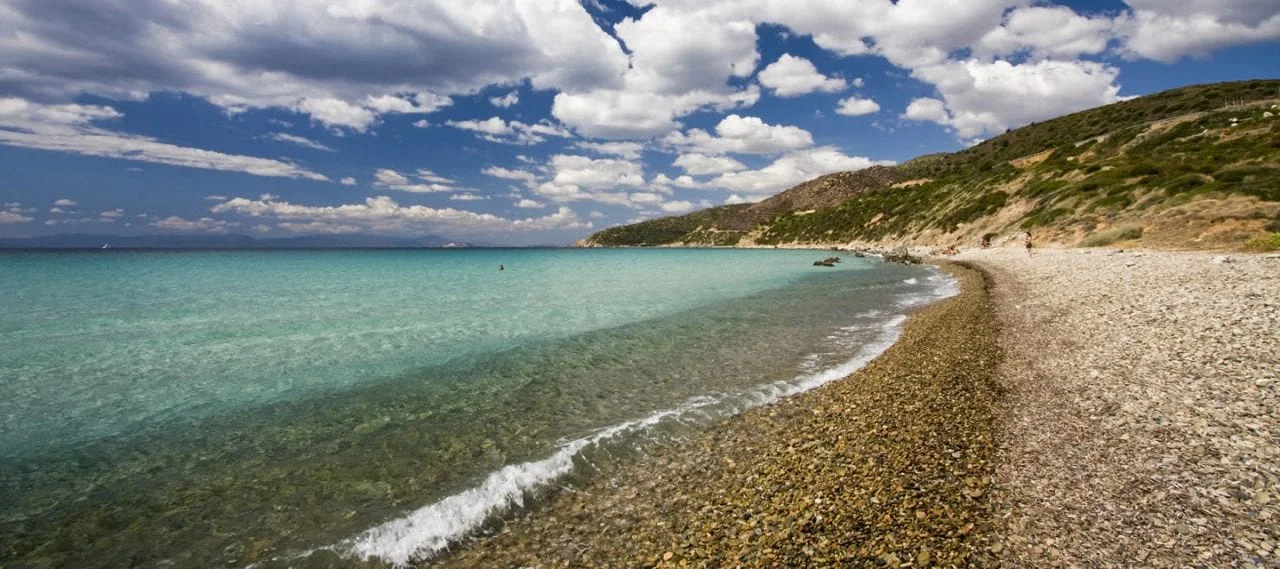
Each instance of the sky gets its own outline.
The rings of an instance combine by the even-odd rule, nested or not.
[[[0,237],[58,234],[242,234],[265,238],[327,233],[426,234],[497,244],[564,244],[610,226],[729,203],[754,202],[825,173],[898,163],[926,153],[955,151],[1030,122],[1190,84],[1280,77],[1280,0],[419,0],[130,0],[0,0]]]

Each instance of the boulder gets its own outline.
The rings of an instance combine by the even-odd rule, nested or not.
[[[915,264],[919,264],[922,262],[920,258],[912,255],[906,246],[900,246],[882,255],[885,262],[892,262],[906,264],[910,265]]]

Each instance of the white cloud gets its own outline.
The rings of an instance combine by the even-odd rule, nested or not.
[[[118,118],[122,115],[110,107],[86,105],[47,105],[16,98],[0,98],[0,144],[35,149],[204,169],[240,172],[260,176],[298,178],[327,181],[327,177],[288,162],[173,145],[142,136],[112,132],[90,124],[96,121]]]
[[[375,171],[373,186],[412,193],[429,193],[453,191],[452,180],[438,176],[429,170],[419,170],[416,176],[417,180],[412,180],[407,176],[392,169],[383,168]]]
[[[267,225],[263,224],[257,224],[252,227],[252,230],[258,233],[266,233],[271,231],[271,227]]]
[[[233,112],[260,107],[295,108],[328,125],[361,130],[369,128],[383,112],[427,112],[444,104],[444,95],[469,93],[488,85],[528,80],[534,89],[581,89],[619,85],[628,60],[617,41],[600,29],[576,0],[401,3],[375,0],[336,3],[315,1],[275,3],[196,0],[189,2],[103,3],[52,4],[40,2],[13,4],[0,11],[0,28],[10,32],[0,39],[0,69],[6,69],[0,90],[28,97],[70,100],[84,92],[120,99],[136,99],[156,91],[179,91],[205,97]]]
[[[313,221],[304,223],[286,222],[279,223],[278,227],[294,233],[329,234],[352,234],[361,232],[361,227],[354,225],[329,223]],[[267,232],[271,229],[264,225],[256,225],[255,230],[259,227],[267,227]]]
[[[1201,57],[1221,48],[1248,43],[1280,40],[1280,3],[1271,0],[1125,0],[1134,10],[1116,18],[1116,29],[1123,40],[1125,53],[1133,57],[1141,57],[1172,63],[1186,56]]]
[[[508,108],[518,103],[519,99],[518,91],[512,91],[506,95],[499,97],[493,97],[489,99],[489,102],[496,107]]]
[[[724,202],[725,205],[733,205],[747,203],[751,203],[750,201],[743,197],[737,194],[731,194]]]
[[[690,175],[722,174],[728,172],[738,171],[747,169],[746,165],[728,156],[710,156],[699,153],[681,154],[672,164],[681,168]]]
[[[589,229],[593,224],[582,222],[570,208],[562,207],[556,212],[539,218],[509,219],[486,213],[479,213],[451,208],[434,208],[421,205],[401,206],[388,196],[367,198],[364,203],[329,206],[309,206],[276,201],[253,200],[245,198],[234,198],[212,208],[213,213],[232,213],[254,217],[267,217],[291,223],[306,222],[318,222],[357,225],[363,229],[380,230],[432,230],[437,227],[461,232],[510,231],[529,231],[563,229]]]
[[[612,188],[623,186],[644,186],[643,168],[639,163],[624,160],[610,159],[594,159],[583,156],[557,154],[551,158],[551,166],[554,172],[553,183],[563,186],[575,186],[595,189]]]
[[[828,77],[819,72],[812,62],[802,57],[783,54],[778,60],[761,71],[758,76],[760,83],[773,90],[774,94],[781,97],[792,97],[817,92],[838,92],[847,88],[847,83],[842,79]]]
[[[62,214],[66,213],[66,211],[59,207],[53,207],[48,210],[50,212],[48,213],[58,214]]]
[[[680,127],[679,118],[699,110],[710,109],[722,112],[741,107],[748,107],[755,104],[760,96],[758,87],[751,85],[742,90],[723,93],[699,90],[677,95],[671,95],[638,91],[602,90],[557,94],[553,102],[552,115],[581,134],[592,137],[644,139],[662,135]]]
[[[0,224],[13,224],[24,223],[32,221],[34,218],[16,213],[5,211],[0,211]]]
[[[124,216],[126,212],[122,209],[117,208],[112,210],[103,211],[99,213],[99,217],[113,220]]]
[[[227,232],[228,222],[205,217],[193,220],[189,220],[174,216],[154,221],[150,223],[151,226],[163,229],[182,231],[188,231],[212,233],[222,233]]]
[[[1072,59],[1084,54],[1100,54],[1107,48],[1111,36],[1112,22],[1110,18],[1103,17],[1091,18],[1079,15],[1070,8],[1063,6],[1020,6],[1006,15],[1004,24],[987,33],[979,42],[975,51],[980,55],[1006,56],[1029,51],[1033,56]]]
[[[536,175],[530,172],[522,170],[502,168],[504,167],[489,166],[483,169],[482,173],[489,176],[505,179],[521,181],[528,183],[532,183],[537,179]]]
[[[490,199],[486,196],[480,195],[467,192],[469,193],[463,193],[452,195],[448,198],[452,201],[480,201]]]
[[[525,198],[521,199],[515,203],[515,207],[527,209],[535,209],[545,207],[545,204],[529,199]]]
[[[452,104],[452,98],[427,91],[414,94],[409,96],[384,95],[367,97],[364,102],[364,106],[380,114],[394,113],[405,114],[427,114],[448,106]]]
[[[816,147],[787,154],[761,169],[723,174],[709,182],[708,186],[745,194],[759,195],[776,193],[798,184],[829,173],[862,169],[876,165],[889,165],[893,162],[879,162],[863,157],[851,157],[832,147]]]
[[[67,198],[62,198],[53,202],[53,205],[61,207],[69,207],[77,205],[77,202]]]
[[[297,104],[296,108],[298,112],[310,115],[312,119],[329,127],[346,127],[358,132],[366,132],[377,120],[378,116],[375,111],[337,98],[327,97],[314,98],[308,97],[300,100]]]
[[[317,150],[332,152],[336,152],[333,148],[311,140],[304,137],[283,133],[275,132],[268,135],[270,139]]]
[[[672,133],[664,138],[664,142],[675,147],[687,148],[693,151],[708,154],[737,153],[750,154],[772,154],[811,147],[814,143],[811,134],[802,128],[793,126],[771,125],[756,117],[743,117],[733,114],[724,118],[716,127],[716,135],[712,135],[700,129],[691,129],[687,134],[678,132]]]
[[[517,121],[507,122],[498,117],[492,117],[485,120],[446,121],[447,125],[456,128],[476,132],[478,136],[488,141],[500,143],[526,145],[537,144],[545,141],[547,137],[570,138],[574,135],[563,127],[546,121],[532,124],[528,124]]]
[[[752,74],[760,57],[756,49],[756,25],[746,18],[723,18],[718,14],[702,10],[688,11],[678,10],[659,4],[638,19],[625,19],[615,26],[616,33],[632,51],[631,65],[626,78],[628,88],[652,93],[681,94],[699,90],[711,92],[723,90],[728,77],[746,78]]]
[[[880,105],[873,100],[868,98],[861,98],[857,96],[852,96],[839,101],[837,106],[836,113],[845,116],[859,116],[876,113],[881,109]]]
[[[644,148],[644,144],[633,142],[594,142],[578,141],[573,145],[577,148],[594,152],[599,154],[619,156],[619,157],[630,160],[637,160],[641,158],[641,154]]]
[[[217,195],[208,195],[203,198],[204,200],[213,201],[224,201],[227,199],[225,196]]]
[[[594,211],[589,212],[589,217],[593,219],[601,219],[607,216],[603,213],[598,211]]]
[[[695,204],[689,201],[673,201],[662,204],[661,208],[663,212],[670,213],[685,213],[691,211],[697,207]]]
[[[416,169],[415,175],[420,179],[427,182],[451,185],[456,183],[456,180],[441,176],[431,170],[423,168]]]
[[[341,184],[345,186],[353,186],[357,185],[356,179],[352,177],[345,177],[340,180]]]
[[[1119,87],[1114,84],[1119,72],[1116,68],[1096,62],[1045,60],[1016,64],[1001,60],[992,62],[971,59],[918,68],[913,75],[937,86],[946,108],[940,113],[936,99],[917,99],[908,106],[906,117],[917,120],[929,120],[954,128],[957,136],[963,139],[996,133],[1034,121],[1042,120],[1118,101]]]
[[[425,128],[429,127],[431,123],[425,119],[421,119],[414,122],[413,121],[412,126],[416,128]]]
[[[946,125],[950,120],[950,116],[943,101],[932,98],[917,98],[910,102],[904,114],[904,117],[912,120],[933,122]]]

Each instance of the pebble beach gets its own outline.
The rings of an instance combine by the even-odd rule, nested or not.
[[[649,453],[635,465],[563,487],[519,518],[496,526],[442,558],[420,562],[427,567],[1280,567],[1280,509],[1280,259],[1251,255],[1113,250],[998,250],[967,251],[942,265],[962,283],[962,293],[913,314],[898,344],[851,377],[726,421],[710,431]]]
[[[1003,328],[1000,342],[1006,356],[999,375],[1006,394],[999,425],[995,484],[1003,567],[1280,567],[1280,371],[1280,258],[1257,255],[1105,249],[1036,250],[1031,258],[1016,250],[972,251],[959,256],[988,270],[997,284],[992,288]]]

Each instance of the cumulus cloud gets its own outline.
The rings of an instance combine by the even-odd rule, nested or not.
[[[1204,56],[1215,50],[1235,45],[1280,40],[1280,3],[1268,0],[1124,0],[1134,10],[1117,18],[1116,27],[1124,42],[1123,49],[1127,55],[1171,63],[1188,56]]]
[[[529,80],[535,89],[578,89],[617,85],[628,61],[618,42],[600,29],[576,0],[396,3],[376,0],[340,3],[312,2],[266,3],[245,2],[140,0],[136,2],[18,2],[0,10],[0,28],[10,32],[0,39],[0,68],[21,72],[0,74],[0,90],[30,98],[70,100],[85,92],[123,100],[154,91],[183,91],[206,98],[232,111],[265,107],[296,109],[327,125],[363,130],[375,123],[379,114],[390,112],[427,112],[442,105],[446,95],[472,92],[487,85]]]
[[[528,145],[537,144],[545,141],[547,137],[569,138],[574,135],[563,127],[546,121],[532,124],[528,124],[517,121],[507,122],[498,117],[492,117],[485,120],[446,121],[446,125],[456,128],[474,132],[483,139],[493,142],[508,144]]]
[[[577,148],[594,152],[598,154],[619,156],[619,157],[630,160],[637,160],[641,158],[641,154],[644,148],[644,144],[633,142],[596,142],[578,141],[573,146]]]
[[[693,203],[689,201],[679,200],[681,201],[671,201],[662,204],[661,208],[663,212],[677,214],[686,213],[698,207]]]
[[[561,92],[554,98],[552,112],[560,121],[585,136],[605,138],[652,138],[679,128],[681,124],[677,119],[699,110],[708,109],[723,112],[737,108],[753,106],[760,96],[758,87],[751,85],[742,90],[727,92],[696,90],[676,95],[636,91],[612,90],[595,90],[584,92]]]
[[[889,165],[893,162],[875,161],[865,157],[850,157],[834,147],[818,147],[789,153],[760,169],[726,173],[708,182],[706,186],[757,196],[776,193],[798,184],[829,173],[862,169],[876,165]]]
[[[489,99],[489,102],[496,107],[508,108],[518,103],[519,99],[518,92],[512,91],[506,95],[499,97],[493,97]]]
[[[310,206],[279,201],[259,200],[238,197],[213,207],[211,211],[218,214],[237,214],[252,217],[267,217],[290,223],[309,223],[314,222],[355,225],[364,229],[409,231],[432,230],[437,227],[460,232],[511,231],[531,231],[561,229],[591,229],[592,223],[581,221],[569,207],[561,207],[557,212],[540,217],[521,219],[509,219],[490,214],[450,208],[434,208],[422,205],[402,206],[386,195],[366,199],[364,203],[345,204],[333,206]]]
[[[611,188],[623,186],[640,186],[644,184],[643,166],[636,162],[614,159],[594,159],[583,156],[558,154],[553,156],[550,164],[554,172],[553,182],[558,185],[591,188]]]
[[[413,193],[429,193],[454,191],[453,180],[438,176],[429,170],[421,169],[414,174],[406,175],[391,169],[382,168],[375,171],[373,186],[382,188]],[[409,176],[413,176],[412,180]]]
[[[781,152],[806,148],[813,146],[814,142],[810,133],[800,127],[767,124],[762,119],[755,117],[744,117],[734,114],[724,118],[715,128],[715,136],[701,129],[692,129],[687,133],[675,132],[664,138],[664,142],[671,146],[707,154],[739,153],[746,154],[775,154]]]
[[[230,224],[227,221],[217,220],[207,217],[191,220],[186,219],[176,216],[170,216],[170,217],[153,221],[150,225],[157,228],[170,230],[212,233],[225,233]]]
[[[278,224],[279,228],[292,232],[299,233],[340,234],[350,234],[359,233],[362,229],[358,226],[354,225],[319,222],[314,221],[305,223],[287,222],[282,222]],[[264,232],[271,229],[264,225],[258,225],[254,227],[255,231]],[[266,228],[263,230],[258,228]]]
[[[925,120],[952,127],[960,138],[972,138],[987,134],[995,134],[1016,126],[1119,101],[1119,87],[1114,84],[1119,72],[1116,68],[1096,62],[1045,60],[1016,64],[1001,60],[992,62],[971,59],[963,61],[953,61],[917,69],[913,75],[937,86],[943,100],[928,98],[914,100],[908,107],[904,117],[915,120]]]
[[[483,169],[482,173],[489,176],[504,179],[521,181],[527,184],[533,184],[537,178],[535,174],[527,171],[515,169],[509,169],[501,167],[491,166]]]
[[[681,154],[673,163],[673,165],[682,168],[686,173],[694,176],[712,174],[720,174],[737,171],[746,170],[747,166],[739,161],[727,156],[711,156],[699,153]]]
[[[340,180],[341,184],[345,186],[353,186],[357,185],[356,179],[352,177],[345,177]]]
[[[285,161],[224,153],[169,144],[147,137],[113,132],[94,125],[95,121],[115,119],[124,116],[112,108],[103,106],[70,104],[54,105],[38,103],[18,98],[0,98],[0,144],[35,149],[204,169],[240,172],[259,176],[297,178],[327,182],[326,176]]]
[[[1003,24],[990,31],[979,41],[975,51],[980,55],[1007,56],[1025,52],[1041,58],[1050,57],[1069,59],[1085,54],[1100,54],[1106,49],[1111,38],[1112,22],[1110,18],[1104,17],[1091,18],[1080,15],[1067,6],[1021,6],[1008,13]]]
[[[806,58],[783,54],[777,61],[763,69],[758,76],[760,83],[773,91],[775,95],[782,97],[792,97],[817,92],[838,92],[847,88],[847,83],[842,79],[828,77],[819,72],[815,65]]]
[[[62,198],[53,202],[53,206],[65,207],[69,207],[77,205],[77,202],[67,198]]]
[[[452,201],[479,201],[488,200],[489,197],[477,194],[466,192],[468,193],[463,193],[452,195],[448,198]]]
[[[530,199],[525,198],[518,201],[514,203],[515,207],[526,209],[536,209],[540,208],[545,207],[544,204]]]
[[[837,105],[836,113],[845,116],[861,116],[876,113],[881,109],[880,105],[873,100],[868,98],[861,98],[857,96],[852,96],[847,98],[840,100]]]
[[[318,142],[299,136],[283,133],[275,132],[268,135],[270,139],[312,149],[330,152],[336,152],[333,148]]]
[[[16,224],[29,222],[33,220],[34,218],[9,211],[0,211],[0,224]]]

